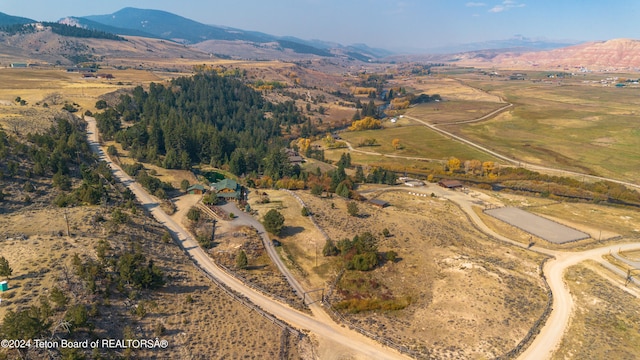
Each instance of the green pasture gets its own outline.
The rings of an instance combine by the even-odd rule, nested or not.
[[[441,160],[446,160],[453,156],[463,160],[477,159],[483,161],[489,160],[494,161],[498,161],[491,156],[480,151],[444,136],[422,125],[410,125],[406,126],[392,127],[379,130],[372,130],[341,133],[342,138],[346,140],[359,150],[410,157],[417,157]],[[357,147],[358,143],[371,138],[376,139],[378,146]],[[392,140],[396,138],[400,140],[400,145],[399,149],[393,149]],[[399,161],[403,159],[393,159],[393,161]]]
[[[480,101],[472,101],[454,100],[452,101],[445,101],[422,104],[411,108],[406,111],[406,115],[416,117],[434,124],[443,124],[477,119],[498,109],[508,104],[503,103]]]
[[[488,83],[478,82],[474,85],[500,94],[514,104],[514,108],[507,113],[490,120],[479,123],[447,126],[447,130],[459,133],[470,139],[490,147],[498,152],[529,162],[633,181],[637,181],[640,170],[640,88],[621,88],[584,85],[576,81],[565,85],[538,83],[523,81],[495,81]]]
[[[431,170],[442,169],[442,161],[436,161],[420,160],[397,158],[391,158],[378,155],[372,155],[355,152],[350,152],[353,165],[361,165],[367,167],[380,167],[391,170],[398,171],[404,171],[420,173],[429,173]],[[325,150],[325,158],[334,162],[337,162],[342,154],[350,151],[346,149],[341,149]]]

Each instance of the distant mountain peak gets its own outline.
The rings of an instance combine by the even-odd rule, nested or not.
[[[161,10],[141,9],[130,7],[126,7],[111,14],[86,16],[81,20],[99,23],[103,26],[147,33],[156,37],[187,44],[200,44],[203,50],[212,49],[212,53],[221,51],[202,43],[212,41],[220,41],[231,42],[236,41],[257,44],[276,44],[282,51],[289,50],[299,54],[332,57],[342,55],[351,58],[367,61],[391,54],[388,50],[370,48],[363,44],[348,46],[313,40],[309,41],[290,36],[280,37],[254,31],[248,31],[235,28],[202,24],[190,19]]]

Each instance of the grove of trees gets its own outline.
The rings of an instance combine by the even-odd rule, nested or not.
[[[260,93],[233,76],[220,76],[213,72],[203,72],[192,77],[184,77],[173,80],[169,85],[151,84],[148,90],[138,87],[129,95],[121,95],[118,105],[95,115],[99,129],[104,139],[114,139],[138,161],[150,162],[171,169],[188,169],[193,163],[206,163],[216,166],[228,165],[232,173],[238,175],[265,172],[275,180],[293,173],[286,156],[280,152],[288,143],[280,133],[283,127],[300,125],[306,121],[292,101],[275,104],[265,100]],[[123,120],[132,125],[124,128],[120,125]]]

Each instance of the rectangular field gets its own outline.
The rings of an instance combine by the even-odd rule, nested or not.
[[[523,230],[529,233],[553,243],[560,244],[589,238],[590,236],[585,233],[536,215],[514,207],[505,207],[488,210],[484,212],[500,220]]]

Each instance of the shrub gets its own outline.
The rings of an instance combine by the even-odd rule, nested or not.
[[[397,253],[394,251],[388,251],[386,254],[386,259],[391,262],[395,262],[395,261],[397,258]]]
[[[195,207],[191,207],[188,212],[187,214],[187,218],[192,221],[195,222],[199,221],[199,220],[201,216],[201,210]]]
[[[188,180],[187,179],[183,179],[180,184],[180,187],[182,191],[186,191],[190,186],[190,184]]]
[[[352,201],[348,203],[347,207],[347,211],[350,216],[357,216],[359,211],[358,207],[356,202]]]
[[[240,250],[236,257],[236,267],[239,269],[246,269],[248,265],[248,261],[247,256],[244,250]]]

